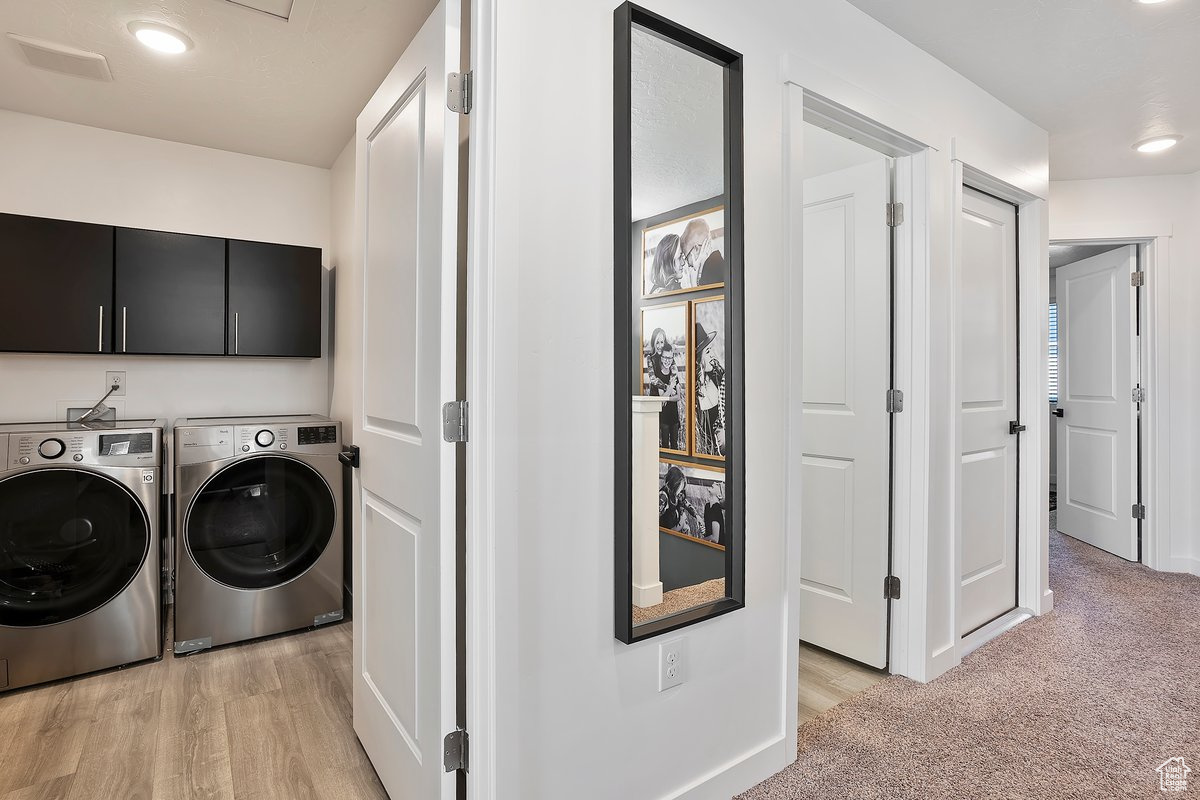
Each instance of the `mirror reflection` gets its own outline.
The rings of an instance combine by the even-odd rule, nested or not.
[[[634,24],[630,44],[631,229],[632,233],[633,385],[633,482],[632,613],[634,628],[727,598],[728,549],[731,539],[726,487],[726,369],[728,362],[726,219],[725,67]]]

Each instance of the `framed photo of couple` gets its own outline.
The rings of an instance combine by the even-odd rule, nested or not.
[[[648,298],[723,287],[729,271],[725,259],[725,207],[718,197],[673,211],[641,222],[641,246],[639,252],[642,277],[642,297]]]
[[[726,523],[726,490],[724,470],[672,460],[661,460],[659,464],[659,529],[663,532],[687,538],[724,551],[729,532]]]

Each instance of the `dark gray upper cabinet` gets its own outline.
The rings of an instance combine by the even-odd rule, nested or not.
[[[321,249],[235,240],[228,240],[228,353],[232,355],[317,358],[321,356],[321,316],[322,270]]]
[[[225,239],[134,229],[117,228],[115,236],[115,262],[114,349],[117,353],[179,355],[224,355],[226,351]]]
[[[0,213],[0,273],[3,277],[5,313],[0,314],[0,350],[11,352],[112,353],[113,227]]]

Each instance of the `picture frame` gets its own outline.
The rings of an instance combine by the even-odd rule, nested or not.
[[[727,526],[726,501],[727,496],[725,470],[720,467],[661,458],[659,464],[660,532],[680,537],[704,546],[724,551],[730,532]],[[677,502],[671,498],[679,492],[683,493],[683,502]]]
[[[641,289],[643,300],[724,287],[728,274],[726,258],[726,206],[720,196],[675,209],[635,224],[640,231],[640,246],[636,255],[641,267]],[[703,230],[708,232],[704,246],[695,241],[697,236],[703,236]]]
[[[712,461],[725,461],[728,443],[728,366],[729,362],[726,305],[724,294],[690,301],[693,333],[690,393],[690,415],[689,448],[691,456]]]
[[[664,403],[660,415],[659,448],[661,453],[689,455],[692,404],[690,399],[692,350],[691,343],[690,305],[685,301],[641,308],[641,328],[640,345],[635,355],[640,382],[640,395],[663,396],[669,392],[678,396],[673,410],[670,402]],[[669,378],[661,369],[668,356],[672,355]]]

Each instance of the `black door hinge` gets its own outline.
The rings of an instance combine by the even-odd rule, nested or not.
[[[895,576],[886,576],[884,583],[884,595],[886,599],[897,600],[901,598],[901,582],[899,578]]]
[[[1132,505],[1132,518],[1138,520],[1144,520],[1146,517],[1146,505],[1139,503]]]
[[[458,771],[469,771],[469,735],[464,729],[457,729],[445,735],[444,744],[444,768],[447,773]]]
[[[339,453],[339,460],[345,465],[353,469],[357,469],[361,467],[360,454],[360,448],[356,445],[349,445]]]

